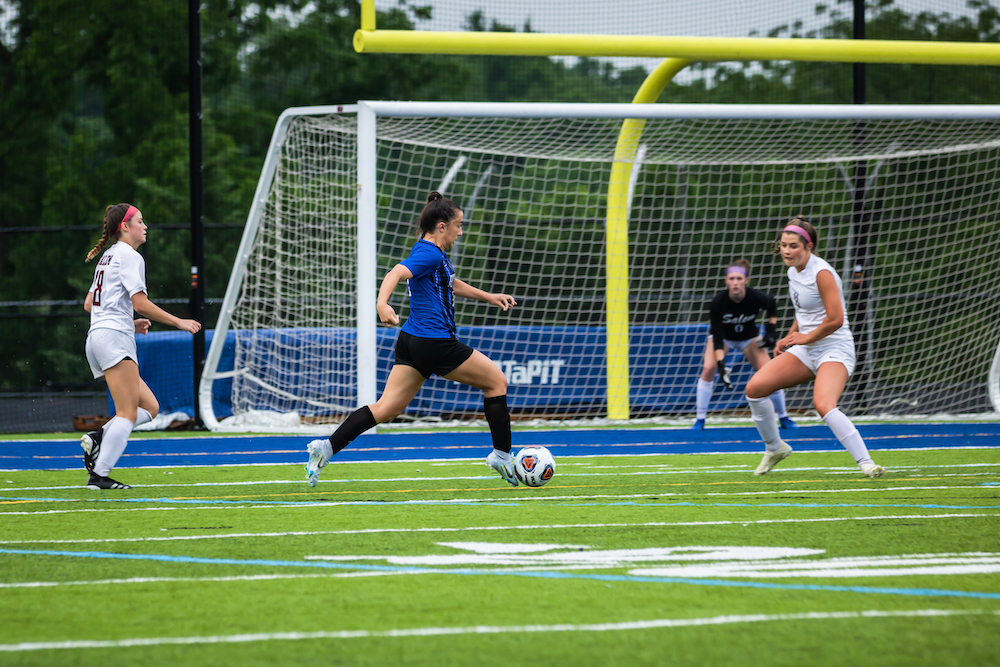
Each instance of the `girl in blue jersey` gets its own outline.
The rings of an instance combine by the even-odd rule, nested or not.
[[[766,452],[754,475],[763,475],[792,453],[792,448],[779,437],[772,405],[767,397],[774,392],[814,380],[813,401],[815,408],[837,438],[855,459],[861,470],[867,477],[881,477],[886,470],[873,462],[863,439],[850,419],[839,410],[837,403],[855,367],[856,359],[854,340],[845,311],[841,279],[828,263],[813,253],[819,239],[817,231],[804,217],[798,216],[787,223],[773,248],[788,267],[789,292],[795,309],[795,320],[788,334],[776,343],[774,358],[757,371],[748,383],[746,392],[755,424],[765,444]]]
[[[363,433],[378,424],[388,422],[403,412],[432,373],[480,389],[484,392],[484,411],[492,436],[494,448],[485,461],[511,485],[518,486],[510,454],[511,444],[510,418],[506,398],[507,382],[504,373],[482,353],[456,339],[454,295],[488,302],[506,311],[517,303],[511,295],[487,293],[457,279],[447,254],[462,233],[463,212],[455,203],[435,191],[429,195],[419,220],[419,237],[409,256],[390,270],[383,279],[377,298],[377,314],[384,324],[397,325],[400,319],[387,301],[400,281],[406,280],[410,311],[397,340],[395,361],[382,394],[376,402],[353,412],[328,439],[314,440],[307,445],[309,459],[306,468],[309,485],[316,486],[321,470],[334,455]]]

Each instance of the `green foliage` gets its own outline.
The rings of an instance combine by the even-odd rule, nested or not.
[[[0,228],[39,227],[35,233],[0,233],[0,301],[82,300],[94,270],[81,259],[99,237],[104,206],[126,200],[140,206],[151,228],[145,249],[151,299],[186,299],[189,293],[188,42],[187,3],[120,0],[17,0],[4,4],[14,17],[0,42]],[[351,36],[360,23],[359,0],[206,0],[202,5],[206,253],[203,275],[208,298],[222,297],[265,152],[277,115],[289,106],[356,102],[361,99],[452,99],[459,100],[628,102],[647,75],[641,67],[620,71],[602,60],[528,57],[357,54]],[[695,79],[669,85],[663,101],[777,103],[850,102],[852,82],[850,65],[769,62],[760,64],[717,63],[694,66]],[[67,385],[90,382],[81,353],[86,320],[78,306],[20,308],[22,314],[77,313],[71,320],[25,317],[0,330],[1,361],[8,370],[0,380],[0,390],[36,388],[51,382]],[[868,67],[869,102],[994,103],[1000,101],[997,67],[877,66]],[[970,0],[973,16],[904,12],[888,0],[870,5],[867,29],[869,38],[998,41],[1000,13],[986,1]],[[525,218],[559,208],[561,215],[600,218],[603,193],[567,187],[499,214]],[[803,35],[801,26],[777,26],[772,36],[849,38],[852,20],[838,3],[816,9],[829,19],[824,29]],[[403,1],[377,17],[380,28],[412,29],[433,14],[434,6]],[[507,26],[477,10],[466,19],[469,30],[531,31],[531,25]],[[556,253],[566,248],[566,230],[546,241]],[[661,193],[636,192],[636,198],[671,200]],[[56,231],[65,226],[89,227],[91,231]],[[741,196],[754,196],[750,183]]]

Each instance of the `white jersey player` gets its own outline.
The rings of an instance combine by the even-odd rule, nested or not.
[[[788,267],[789,292],[795,309],[795,321],[787,335],[776,343],[774,358],[757,371],[747,385],[747,397],[755,424],[765,444],[766,452],[754,475],[766,475],[776,464],[792,453],[792,448],[778,436],[772,404],[767,398],[773,392],[814,380],[813,401],[815,408],[837,438],[855,459],[861,470],[867,477],[881,477],[886,471],[872,460],[863,439],[851,420],[837,408],[837,403],[855,366],[856,358],[854,341],[846,314],[841,279],[827,262],[812,253],[819,239],[815,228],[801,215],[787,223],[774,247]]]
[[[92,316],[86,343],[86,356],[95,378],[105,377],[115,405],[115,416],[99,430],[90,432],[82,437],[85,466],[90,474],[87,487],[93,489],[126,489],[131,487],[111,479],[108,475],[124,451],[133,426],[150,421],[158,412],[158,401],[138,373],[135,333],[145,334],[151,325],[150,319],[133,319],[133,311],[157,321],[195,334],[202,327],[196,320],[176,318],[149,301],[146,293],[145,262],[136,249],[146,241],[147,229],[142,214],[136,207],[125,203],[107,207],[104,217],[104,230],[100,240],[87,256],[88,262],[100,253],[109,241],[117,241],[100,257],[84,307]]]

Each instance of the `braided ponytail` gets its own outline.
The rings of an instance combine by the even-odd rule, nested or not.
[[[85,261],[88,262],[98,255],[105,247],[110,238],[116,238],[118,234],[118,229],[122,221],[128,210],[130,205],[125,203],[114,205],[109,205],[105,210],[102,235],[98,242],[88,254]]]

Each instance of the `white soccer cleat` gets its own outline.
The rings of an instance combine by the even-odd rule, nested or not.
[[[328,439],[318,439],[308,443],[307,450],[309,454],[309,458],[306,466],[307,480],[310,486],[314,487],[317,485],[322,468],[328,464],[333,454],[332,450],[332,446]]]
[[[885,474],[885,470],[883,467],[876,464],[873,462],[860,465],[861,469],[865,476],[871,478],[877,478],[881,477]]]
[[[486,457],[486,465],[499,473],[501,477],[511,485],[516,487],[519,483],[514,471],[513,462],[509,453],[503,453],[495,449]]]
[[[755,476],[761,476],[766,474],[772,470],[778,463],[792,454],[793,450],[786,442],[780,441],[779,448],[775,451],[767,451],[764,455],[761,462],[755,470],[754,473]]]

